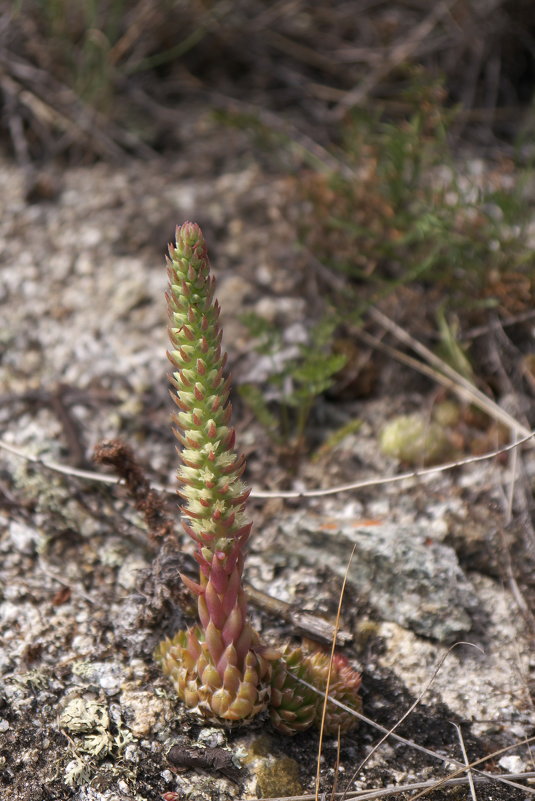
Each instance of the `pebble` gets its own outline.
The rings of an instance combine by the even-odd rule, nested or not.
[[[40,538],[40,533],[34,528],[16,520],[12,520],[9,525],[8,531],[11,542],[13,546],[18,552],[29,555],[33,553],[36,545]]]

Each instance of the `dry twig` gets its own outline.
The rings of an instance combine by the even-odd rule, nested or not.
[[[508,445],[481,455],[469,457],[428,468],[410,471],[392,476],[358,481],[326,488],[307,490],[273,491],[253,490],[250,497],[259,499],[280,498],[296,499],[303,498],[319,497],[371,487],[397,483],[411,479],[417,479],[468,465],[490,460],[507,453],[531,440],[535,435],[534,431]],[[121,479],[100,474],[93,471],[81,470],[59,463],[28,454],[19,448],[4,440],[0,439],[0,448],[18,457],[44,468],[65,475],[112,485],[119,484]],[[176,496],[176,491],[153,482],[150,488]]]
[[[163,502],[156,491],[152,489],[144,473],[131,448],[119,439],[99,442],[94,451],[93,458],[97,464],[105,464],[113,466],[121,478],[125,483],[137,511],[143,515],[152,543],[174,538],[174,527],[173,522],[165,513],[163,509]]]
[[[471,402],[491,417],[502,423],[513,432],[523,437],[529,434],[529,430],[483,393],[462,375],[377,308],[371,308],[369,312],[370,316],[383,327],[390,331],[398,340],[408,345],[421,356],[429,365],[433,365],[442,375],[451,380],[451,388],[458,393],[463,392],[465,398],[469,398]],[[434,377],[438,380],[435,373]]]

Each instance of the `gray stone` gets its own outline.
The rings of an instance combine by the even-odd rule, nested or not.
[[[121,684],[124,680],[124,668],[117,662],[75,662],[73,665],[73,674],[80,683],[89,687],[97,687],[101,689],[108,695],[113,695],[119,692]]]
[[[9,524],[9,535],[12,545],[18,552],[26,554],[32,554],[37,543],[41,536],[34,526],[29,526],[22,522],[13,519]]]
[[[407,527],[386,523],[359,526],[350,521],[340,520],[338,526],[321,526],[321,519],[306,515],[297,515],[283,521],[279,529],[284,536],[278,538],[278,545],[310,565],[328,567],[339,576],[344,577],[353,546],[357,546],[348,573],[348,580],[354,586],[346,591],[346,598],[356,592],[359,598],[370,603],[382,619],[394,622],[420,635],[448,643],[471,629],[471,613],[477,606],[477,599],[473,588],[461,569],[453,549],[428,538],[429,530],[425,523]]]

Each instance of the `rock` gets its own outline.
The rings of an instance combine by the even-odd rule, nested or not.
[[[139,579],[139,571],[147,568],[147,561],[141,556],[137,554],[129,554],[124,560],[118,572],[117,581],[125,589],[130,592],[134,590]]]
[[[18,552],[30,555],[33,551],[41,536],[34,526],[29,526],[17,520],[12,520],[9,524],[9,535],[12,545]]]
[[[514,773],[519,774],[525,772],[528,768],[526,762],[522,760],[520,756],[516,755],[507,755],[499,758],[498,764],[506,771],[510,773]]]
[[[160,731],[173,716],[173,706],[170,700],[163,697],[158,697],[154,692],[142,690],[133,685],[126,685],[123,689],[120,699],[121,707],[124,711],[128,727],[134,736],[138,738],[147,737],[153,730]]]
[[[73,674],[80,683],[89,687],[99,688],[103,690],[106,695],[113,695],[119,692],[121,685],[124,680],[124,669],[118,662],[75,662],[73,665]]]
[[[477,606],[477,599],[473,587],[461,570],[454,549],[429,539],[428,524],[415,522],[411,527],[382,523],[373,526],[357,525],[353,521],[341,520],[337,526],[324,526],[319,518],[306,515],[297,515],[283,521],[278,530],[284,535],[278,538],[278,546],[309,564],[326,566],[339,576],[344,577],[353,545],[356,549],[349,569],[348,578],[359,598],[368,600],[383,620],[392,621],[420,635],[444,642],[450,642],[469,631],[472,625],[470,614]]]

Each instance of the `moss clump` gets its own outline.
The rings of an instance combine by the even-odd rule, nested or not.
[[[289,757],[283,756],[266,760],[257,768],[256,773],[257,781],[256,790],[258,797],[270,798],[283,797],[303,794],[304,790],[299,778],[299,770],[297,762]]]
[[[411,465],[426,465],[435,463],[447,457],[451,449],[450,442],[444,426],[435,421],[428,419],[420,413],[416,413],[408,415],[401,415],[390,420],[383,428],[380,435],[380,448],[385,455],[391,456]]]

